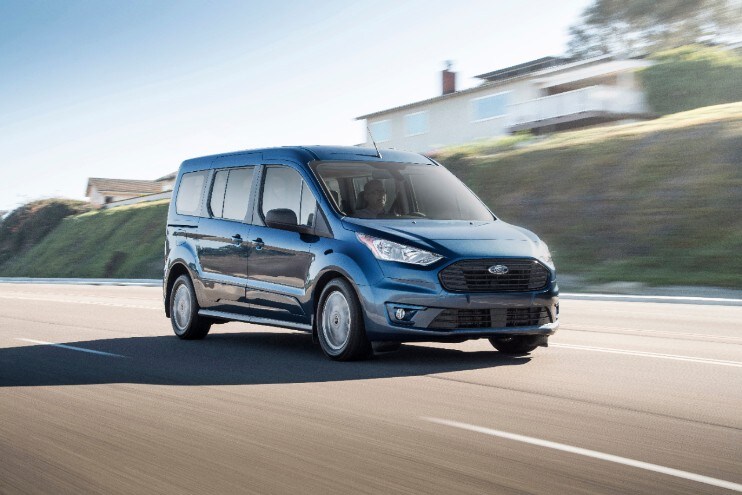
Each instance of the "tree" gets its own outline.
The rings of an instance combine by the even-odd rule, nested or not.
[[[742,0],[596,0],[583,12],[580,23],[570,27],[569,54],[575,57],[583,58],[611,54],[637,55],[673,48],[692,43],[738,41],[742,40]]]

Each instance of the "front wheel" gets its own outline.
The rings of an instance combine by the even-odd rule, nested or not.
[[[530,353],[538,347],[537,338],[527,335],[514,335],[512,336],[508,336],[489,338],[490,343],[500,352],[511,355],[521,355]]]
[[[323,351],[330,359],[344,361],[364,359],[370,356],[372,352],[371,344],[366,337],[361,306],[353,288],[348,282],[342,279],[334,279],[323,289],[318,306],[317,325],[317,333]]]
[[[175,334],[180,338],[186,340],[203,339],[208,333],[211,325],[211,321],[198,315],[199,307],[193,285],[190,279],[187,275],[182,275],[178,277],[173,285],[170,300],[170,309],[171,323]]]

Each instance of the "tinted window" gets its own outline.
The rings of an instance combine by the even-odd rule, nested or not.
[[[316,200],[297,171],[286,167],[268,167],[266,171],[262,197],[261,210],[263,217],[272,209],[291,209],[296,215],[297,221],[304,225],[312,225],[308,222],[313,221],[316,205]]]
[[[491,221],[495,219],[483,203],[457,178],[443,167],[431,165],[395,163],[346,163],[326,162],[311,165],[323,182],[336,181],[341,185],[340,191],[356,198],[341,196],[339,201],[351,204],[352,211],[346,212],[349,216],[370,219],[382,219],[426,218],[434,220],[466,220]],[[367,201],[366,192],[378,191],[379,187],[383,189],[381,197],[377,192],[373,196],[376,204]]]
[[[229,170],[224,170],[216,173],[213,183],[210,201],[210,209],[213,216],[218,218],[222,217],[223,211],[224,198]]]
[[[176,213],[186,215],[199,215],[201,197],[207,175],[206,171],[183,174],[180,184],[176,201]]]
[[[246,215],[252,186],[254,167],[249,167],[230,170],[224,199],[223,212],[223,218],[234,220],[244,220]]]

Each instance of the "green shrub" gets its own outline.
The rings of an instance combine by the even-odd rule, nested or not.
[[[81,201],[58,199],[47,199],[32,202],[24,205],[11,212],[4,220],[0,221],[0,265],[13,258],[21,256],[30,248],[38,243],[60,224],[64,218],[87,211],[91,208],[88,203]]]

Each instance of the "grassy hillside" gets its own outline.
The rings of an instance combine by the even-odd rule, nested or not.
[[[162,278],[165,228],[168,200],[105,210],[100,210],[65,218],[60,225],[41,241],[18,257],[0,266],[0,276],[49,277],[67,277]]]
[[[585,275],[594,282],[625,280],[657,285],[670,284],[742,287],[742,102],[675,114],[645,123],[564,133],[516,150],[490,154],[499,143],[483,143],[446,150],[437,157],[484,199],[501,219],[535,230],[551,247],[559,272]]]
[[[501,219],[533,230],[551,246],[559,273],[582,275],[592,282],[633,281],[656,285],[700,285],[742,288],[742,102],[675,114],[643,123],[562,133],[543,139],[521,136],[448,149],[436,156],[485,200]],[[159,278],[162,270],[167,201],[85,213],[64,219],[51,233],[0,266],[0,276]]]
[[[717,47],[690,45],[659,53],[651,57],[655,64],[641,71],[642,84],[646,91],[647,102],[652,110],[660,114],[669,114],[706,106],[734,102],[742,100],[742,56],[734,51]]]

